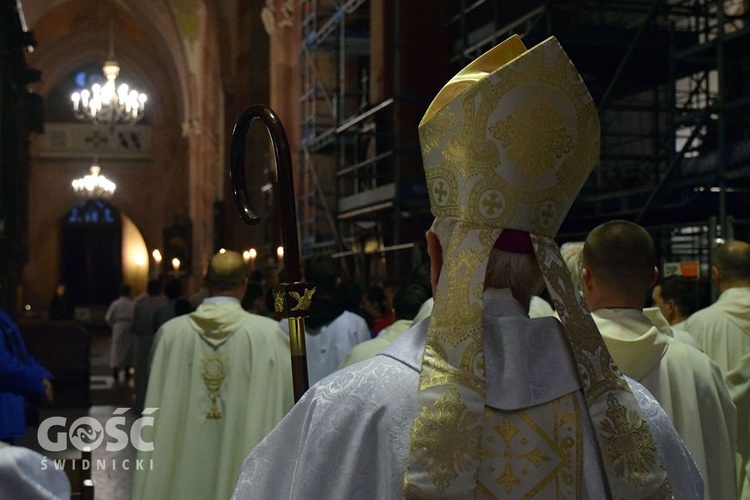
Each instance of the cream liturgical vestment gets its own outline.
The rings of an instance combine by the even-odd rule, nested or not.
[[[736,436],[736,411],[717,365],[702,352],[674,338],[667,321],[656,308],[649,308],[648,315],[638,309],[600,309],[591,313],[613,359],[622,372],[643,384],[662,406],[690,451],[703,476],[705,487],[705,499],[728,499],[737,497],[734,476],[734,459]],[[656,326],[649,318],[656,317]]]
[[[413,320],[413,324],[418,323],[431,315],[434,304],[434,298],[430,297],[423,303],[414,319]]]
[[[725,375],[725,379],[733,401],[737,408],[738,434],[737,441],[738,461],[739,465],[738,472],[738,481],[742,500],[750,500],[750,468],[748,464],[750,457],[750,406],[750,349],[744,355],[738,367]]]
[[[741,471],[739,477],[743,499],[750,499],[750,389],[750,314],[750,287],[734,287],[724,291],[714,304],[691,315],[684,324],[684,329],[694,337],[702,350],[718,364],[725,377],[738,412],[738,431],[737,450],[741,456]]]
[[[396,321],[391,325],[380,331],[376,337],[356,345],[352,349],[342,362],[341,367],[345,367],[374,356],[390,345],[395,339],[412,326],[413,322],[412,320],[401,319]]]
[[[288,339],[275,320],[247,313],[242,309],[239,300],[227,297],[207,298],[194,313],[171,319],[160,328],[155,339],[145,411],[154,417],[154,425],[143,427],[143,441],[153,443],[153,451],[138,453],[145,469],[135,472],[133,498],[139,500],[190,499],[225,499],[230,497],[242,462],[246,455],[281,419],[293,404],[290,355]]]
[[[737,287],[728,289],[722,293],[714,304],[696,312],[687,319],[684,325],[684,330],[688,331],[696,340],[703,351],[718,364],[724,374],[736,368],[740,365],[743,354],[750,346],[750,287]]]
[[[235,500],[264,499],[402,499],[402,483],[409,449],[412,423],[419,409],[415,406],[428,321],[423,321],[398,337],[391,345],[375,357],[338,371],[311,388],[272,432],[253,451],[244,462],[234,496]],[[487,375],[486,406],[501,415],[499,427],[484,432],[477,494],[482,497],[601,499],[608,498],[603,468],[570,350],[556,318],[529,319],[522,307],[507,290],[487,289],[484,296],[484,347]],[[649,424],[659,456],[669,476],[675,498],[701,498],[703,487],[692,459],[662,409],[639,383],[628,381]]]
[[[643,308],[643,313],[648,319],[659,331],[676,339],[701,351],[702,350],[696,341],[688,332],[683,329],[685,327],[678,327],[677,324],[671,325],[661,312],[661,310],[657,307]]]

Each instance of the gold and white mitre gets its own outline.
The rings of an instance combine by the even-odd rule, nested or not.
[[[429,107],[419,127],[424,166],[433,215],[458,221],[448,243],[443,242],[443,260],[421,368],[418,401],[420,412],[414,422],[403,492],[405,498],[472,498],[479,490],[477,475],[483,458],[490,454],[482,444],[483,426],[490,425],[485,417],[485,382],[482,334],[482,305],[488,256],[504,228],[530,233],[533,249],[575,357],[586,403],[597,438],[611,494],[615,498],[670,498],[671,492],[648,426],[639,413],[638,404],[610,356],[589,314],[585,312],[554,238],[573,201],[598,160],[600,131],[597,111],[584,82],[554,36],[527,51],[518,36],[513,36],[469,64],[445,85]]]

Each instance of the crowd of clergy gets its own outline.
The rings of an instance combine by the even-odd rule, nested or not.
[[[750,244],[733,239],[713,248],[710,273],[718,298],[699,308],[695,280],[660,276],[657,252],[650,232],[635,223],[616,219],[594,227],[584,241],[557,246],[554,239],[571,203],[598,160],[598,115],[587,89],[554,37],[528,50],[516,35],[486,53],[455,76],[435,98],[419,127],[434,223],[425,234],[430,263],[397,289],[382,316],[392,316],[375,332],[359,310],[360,301],[342,300],[340,266],[331,256],[306,259],[303,279],[315,286],[305,330],[309,389],[294,401],[289,322],[244,310],[249,271],[240,254],[227,250],[212,256],[205,275],[206,296],[192,312],[165,317],[156,330],[139,334],[144,387],[138,410],[154,417],[154,425],[143,428],[138,459],[150,466],[135,471],[132,499],[335,498],[527,498],[750,498]],[[549,176],[527,162],[543,144],[560,172]],[[166,299],[156,298],[138,308],[152,316],[166,306]],[[8,447],[0,449],[0,470],[15,468]],[[117,331],[117,312],[107,315]],[[509,152],[499,161],[492,150]]]
[[[572,331],[582,321],[569,310],[579,306],[592,317],[603,365],[625,381],[637,399],[619,394],[622,383],[607,400],[608,409],[623,408],[622,420],[631,419],[635,407],[644,414],[653,435],[642,437],[643,425],[627,423],[657,456],[640,451],[623,466],[603,454],[599,464],[583,453],[583,466],[571,473],[585,484],[570,488],[555,480],[557,491],[577,497],[617,496],[633,485],[616,482],[623,467],[642,479],[636,492],[680,498],[750,498],[747,470],[750,445],[750,244],[729,240],[714,250],[711,275],[719,295],[713,304],[693,313],[669,280],[660,280],[655,245],[647,230],[631,222],[614,220],[593,228],[585,241],[565,249],[565,263],[576,286],[574,303],[547,277],[553,267],[541,257],[535,227],[521,227],[521,244],[499,221],[500,231],[472,239],[472,228],[440,229],[435,226],[427,232],[432,269],[432,295],[407,286],[394,302],[396,321],[373,339],[365,320],[336,300],[337,262],[318,256],[305,262],[305,280],[317,286],[305,335],[311,389],[294,405],[289,374],[287,322],[255,324],[261,320],[240,312],[241,273],[219,293],[209,283],[210,296],[192,316],[165,324],[155,340],[146,406],[160,407],[162,421],[154,426],[154,450],[141,456],[159,463],[153,471],[137,471],[134,498],[204,497],[209,498],[371,498],[460,496],[462,492],[496,488],[510,496],[529,491],[551,493],[549,484],[537,480],[531,491],[517,472],[490,479],[477,455],[460,440],[476,443],[468,434],[471,419],[467,417],[441,448],[442,430],[429,427],[452,413],[448,401],[463,401],[471,370],[461,363],[472,349],[459,344],[477,329],[461,323],[471,312],[471,299],[463,298],[474,275],[486,286],[479,324],[494,325],[498,316],[529,318],[530,307],[543,293],[554,306],[540,308],[553,314],[515,332],[501,331],[502,348],[484,343],[485,403],[479,405],[479,420],[486,405],[505,418],[524,408],[545,408],[553,401],[561,406],[566,391],[585,395],[569,407],[590,413],[592,427],[582,431],[584,447],[607,448],[595,416],[596,394],[587,393],[570,361],[561,361],[564,335],[549,335],[535,348],[535,330]],[[503,253],[535,255],[548,285],[507,283],[492,277],[491,265],[476,265],[464,252],[486,255],[494,240]],[[535,368],[522,362],[532,354],[561,369],[554,382]],[[435,413],[414,418],[414,396],[426,410],[434,403]],[[437,227],[445,218],[440,216],[440,199],[431,199]],[[259,330],[276,343],[258,350]],[[494,377],[508,385],[494,402]],[[208,306],[234,309],[236,318],[226,312],[208,314]],[[447,448],[464,450],[464,459],[445,456]],[[239,255],[228,253],[214,259],[232,258],[235,266],[243,267]],[[440,384],[448,388],[441,397],[429,392]],[[582,457],[573,455],[562,461],[564,468]],[[235,388],[240,370],[247,380]],[[464,468],[449,464],[453,460],[464,460]],[[620,443],[622,455],[634,451]],[[669,431],[680,435],[670,445]],[[190,341],[180,334],[197,331]],[[600,471],[599,481],[591,478],[592,470]],[[429,185],[429,156],[424,152]],[[461,468],[473,471],[465,481]],[[496,274],[508,274],[514,263]],[[529,442],[529,431],[517,431]],[[495,366],[498,355],[507,365]],[[422,437],[432,431],[441,438]]]

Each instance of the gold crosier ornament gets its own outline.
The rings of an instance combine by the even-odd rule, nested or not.
[[[474,61],[447,83],[430,106],[419,127],[423,159],[433,215],[457,221],[443,252],[443,266],[435,294],[435,300],[421,367],[418,397],[419,412],[413,424],[410,452],[403,484],[404,498],[473,498],[478,488],[478,469],[482,458],[488,455],[481,446],[485,417],[485,382],[482,331],[482,307],[487,258],[503,228],[530,232],[536,256],[575,358],[585,399],[599,446],[612,498],[671,498],[671,489],[648,426],[630,389],[612,360],[589,314],[584,310],[553,239],[578,192],[598,160],[600,131],[597,111],[586,86],[567,55],[553,36],[528,51],[518,36],[513,36]]]

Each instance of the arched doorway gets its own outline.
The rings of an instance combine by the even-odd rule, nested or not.
[[[118,288],[122,281],[122,223],[120,213],[115,207],[100,199],[91,199],[78,204],[63,219],[61,225],[61,245],[60,276],[67,287],[73,303],[77,305],[107,305],[118,296]]]
[[[122,274],[123,284],[128,284],[131,288],[131,292],[134,297],[146,291],[147,282],[149,278],[158,278],[157,269],[149,269],[149,257],[147,247],[141,232],[135,224],[126,214],[121,212],[122,228]]]

